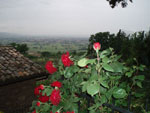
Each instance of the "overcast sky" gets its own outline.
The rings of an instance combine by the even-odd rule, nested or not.
[[[119,6],[113,9],[111,8],[106,0],[0,0],[0,32],[7,32],[23,34],[34,35],[47,35],[64,36],[89,36],[98,32],[110,31],[112,33],[117,32],[121,29],[131,32],[139,31],[144,30],[149,30],[150,26],[150,0],[133,0],[133,3],[129,3],[126,8],[122,8]]]

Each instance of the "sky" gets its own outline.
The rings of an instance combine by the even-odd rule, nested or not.
[[[112,9],[109,4],[106,0],[0,0],[0,32],[5,32],[21,34],[32,35],[40,35],[63,36],[89,36],[98,32],[103,32],[108,31],[112,33],[116,33],[121,29],[130,32],[142,31],[143,30],[148,31],[150,28],[150,0],[133,0],[133,4],[129,2],[127,7],[122,9],[120,5]]]

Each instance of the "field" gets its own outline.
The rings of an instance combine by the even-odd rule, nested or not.
[[[46,51],[51,53],[66,52],[66,51],[73,52],[82,52],[87,50],[88,42],[88,38],[82,38],[74,37],[70,38],[62,37],[57,37],[41,36],[26,36],[10,34],[4,33],[0,33],[0,45],[7,45],[11,43],[23,44],[24,43],[25,45],[26,43],[29,48],[29,53],[38,53]]]
[[[86,39],[38,39],[38,40],[23,42],[26,43],[28,45],[29,49],[29,53],[33,52],[37,52],[37,53],[46,51],[51,53],[66,52],[66,51],[73,52],[82,52],[87,50],[88,40]]]

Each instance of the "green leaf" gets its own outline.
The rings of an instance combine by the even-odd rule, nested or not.
[[[127,86],[127,82],[121,82],[120,85],[121,88],[125,88],[125,90]]]
[[[135,97],[143,97],[145,95],[142,93],[135,93],[135,95],[134,93]]]
[[[87,87],[89,83],[87,82],[85,82],[82,87],[82,92],[85,92],[87,89]]]
[[[146,78],[145,77],[144,75],[137,75],[139,76],[135,76],[134,79],[136,80],[137,79],[142,81]]]
[[[111,66],[113,68],[114,72],[122,72],[123,68],[124,68],[122,64],[116,61],[117,62],[112,63]]]
[[[42,92],[45,96],[45,92],[47,96],[51,96],[50,95],[52,91],[52,89],[50,88],[45,88],[47,89],[43,89],[45,90]]]
[[[107,63],[103,63],[102,66],[105,70],[112,72],[114,72],[113,68],[109,65]]]
[[[139,82],[136,82],[136,83],[138,87],[142,88],[142,86],[141,82],[137,81]]]
[[[129,71],[131,72],[127,72],[125,75],[129,77],[131,77],[133,73],[133,71]]]
[[[96,111],[94,109],[96,108],[96,104],[94,104],[87,109],[89,110],[91,111],[92,110]],[[94,113],[95,113],[95,112],[94,111]]]
[[[85,67],[88,63],[88,59],[86,58],[82,58],[82,59],[78,61],[78,66],[83,67]]]
[[[64,104],[64,109],[67,110],[70,108],[71,108],[71,104],[72,104],[69,99],[65,101]],[[55,113],[55,112],[54,111],[54,113]]]
[[[113,92],[116,87],[115,85],[114,87],[113,87],[110,89],[105,93],[107,98],[108,98],[109,101],[112,97],[113,93]]]
[[[102,62],[107,63],[111,62],[109,61],[111,60],[107,57],[103,57],[105,58],[102,58]]]
[[[125,98],[123,97],[127,96],[127,94],[125,90],[121,88],[116,88],[115,90],[114,88],[113,95],[114,97],[118,99],[119,98]]]
[[[101,98],[101,104],[108,102],[107,101],[107,99],[105,95],[104,94]]]
[[[73,102],[77,102],[81,100],[78,98],[78,97],[74,97],[72,101]]]
[[[101,86],[100,87],[100,93],[102,94],[106,94],[107,89]]]
[[[93,96],[99,92],[100,85],[96,83],[95,84],[91,84],[87,86],[87,90],[88,94],[91,94],[89,95]]]
[[[87,62],[87,64],[91,63],[89,64],[94,64],[96,60],[97,59],[88,59]]]
[[[65,78],[69,78],[72,77],[73,73],[73,69],[71,67],[67,67],[65,70],[64,75]]]
[[[101,85],[107,88],[109,88],[107,81],[102,80],[100,83]]]
[[[90,113],[96,113],[96,111],[92,109],[91,111],[90,109]]]
[[[44,112],[49,111],[50,107],[51,106],[47,103],[43,103],[45,104],[43,105],[41,111]]]
[[[109,49],[105,49],[107,50],[103,50],[100,54],[100,58],[103,58],[108,55],[111,54],[111,50]]]
[[[74,74],[75,73],[79,71],[79,66],[78,68],[75,64],[74,66],[71,66],[71,68]]]
[[[98,79],[98,75],[96,70],[92,70],[92,73],[90,74],[92,74],[89,79],[90,82],[91,80],[91,83],[94,79],[96,81]]]
[[[91,71],[91,69],[87,68],[89,69],[85,69],[85,73],[90,73]]]
[[[118,61],[119,58],[120,60],[121,56],[122,55],[119,55],[115,57],[114,60],[114,61]]]
[[[98,80],[98,75],[94,75],[96,74],[92,75],[91,76],[89,79],[90,82]]]

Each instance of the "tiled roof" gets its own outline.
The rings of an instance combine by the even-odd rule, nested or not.
[[[11,79],[24,78],[22,77],[26,78],[30,78],[32,76],[37,76],[42,73],[44,72],[42,68],[38,65],[32,62],[32,61],[25,57],[14,49],[13,47],[9,46],[0,46],[0,81],[8,81],[6,80]]]

